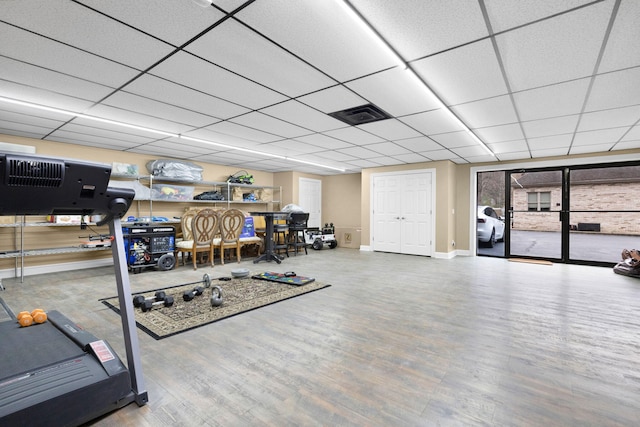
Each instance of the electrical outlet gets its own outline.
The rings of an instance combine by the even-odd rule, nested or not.
[[[344,239],[345,243],[351,243],[352,238],[351,233],[344,233]]]

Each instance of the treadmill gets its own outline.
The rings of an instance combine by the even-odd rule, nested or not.
[[[135,193],[130,189],[107,187],[112,170],[110,165],[67,159],[29,155],[0,153],[0,215],[81,215],[102,214],[104,219],[97,225],[107,224],[114,238],[112,249],[126,354],[126,366],[107,342],[92,335],[55,310],[47,311],[48,320],[44,323],[23,328],[15,321],[0,321],[0,425],[13,426],[73,426],[82,424],[134,402],[141,406],[147,404],[148,398],[143,380],[130,286],[120,220],[130,207]]]

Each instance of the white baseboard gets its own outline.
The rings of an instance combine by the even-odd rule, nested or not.
[[[363,251],[369,251],[369,252],[373,251],[371,247],[372,246],[366,245],[360,245],[360,250]]]
[[[469,256],[470,254],[469,250],[453,250],[455,251],[447,252],[437,252],[434,254],[434,258],[443,259],[451,259],[456,257],[457,256]]]
[[[24,277],[29,276],[43,274],[66,271],[92,268],[108,266],[113,266],[113,258],[100,258],[102,259],[51,264],[29,267],[24,268]],[[0,279],[5,278],[14,278],[16,270],[12,268],[8,269],[0,270]],[[20,277],[20,270],[18,269],[18,277]]]

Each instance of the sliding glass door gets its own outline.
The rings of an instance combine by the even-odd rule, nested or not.
[[[509,256],[539,258],[554,260],[562,260],[563,239],[562,228],[563,221],[562,208],[565,195],[563,191],[563,169],[558,169],[534,171],[512,171],[508,172],[509,181],[508,214],[509,240],[508,249]]]
[[[559,262],[583,263],[597,265],[612,265],[620,261],[622,249],[640,249],[640,162],[631,162],[601,165],[587,165],[540,169],[484,172],[478,174],[478,255],[486,255],[543,259]],[[487,205],[504,203],[505,208],[503,215],[505,229],[501,239],[503,243],[482,243],[483,229],[481,210]],[[504,181],[504,201],[494,195],[496,191],[495,182]]]

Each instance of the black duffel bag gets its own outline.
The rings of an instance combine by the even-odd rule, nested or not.
[[[212,191],[210,191],[204,192],[193,197],[194,200],[206,200],[223,201],[225,200],[224,196],[220,191],[216,190]]]

